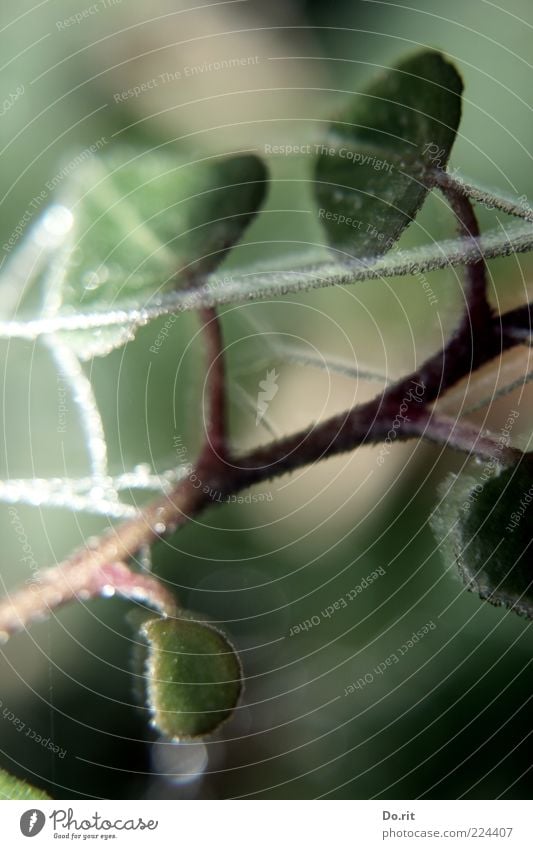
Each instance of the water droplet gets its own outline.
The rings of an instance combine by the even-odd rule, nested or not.
[[[155,772],[162,774],[172,784],[183,786],[200,780],[208,765],[208,753],[205,744],[198,742],[191,743],[179,742],[161,742],[153,746],[152,753],[153,768]]]
[[[46,598],[46,602],[50,610],[58,606],[63,600],[63,594],[60,592],[51,592]]]
[[[81,279],[83,287],[87,290],[95,290],[105,283],[109,278],[109,270],[105,265],[96,270],[90,270],[84,273]]]
[[[106,492],[104,488],[100,486],[96,486],[91,488],[90,493],[90,497],[96,501],[99,501],[105,498]]]
[[[53,247],[61,244],[65,237],[72,228],[74,222],[74,218],[71,211],[65,206],[58,204],[54,204],[45,212],[35,228],[34,235],[34,240],[42,247]]]
[[[150,546],[146,545],[140,549],[139,556],[139,560],[141,567],[144,571],[151,572],[152,570],[152,565],[151,550]]]

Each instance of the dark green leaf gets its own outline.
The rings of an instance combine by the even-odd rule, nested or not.
[[[232,714],[237,704],[242,688],[242,675],[238,656],[224,635],[214,628],[199,622],[186,619],[154,619],[144,625],[142,631],[149,644],[149,656],[147,664],[148,698],[153,717],[153,723],[162,733],[171,738],[178,739],[203,736],[211,733]]]
[[[315,184],[320,216],[331,245],[356,257],[369,257],[383,254],[394,244],[418,211],[428,191],[424,182],[424,172],[428,165],[446,165],[461,117],[462,81],[454,67],[437,51],[425,51],[408,58],[396,67],[382,73],[363,93],[359,94],[333,123],[316,162]]]
[[[112,311],[125,306],[146,306],[154,296],[170,289],[188,287],[198,276],[214,269],[238,240],[263,202],[267,177],[263,162],[253,155],[228,156],[190,162],[179,156],[159,153],[124,151],[120,155],[92,156],[73,170],[55,206],[45,215],[41,238],[59,239],[63,228],[66,233],[46,275],[47,306],[50,311],[73,312],[95,309]],[[126,341],[131,332],[128,326],[71,334],[65,337],[83,358],[101,354]]]
[[[446,483],[442,503],[432,516],[432,526],[441,544],[441,549],[447,562],[456,562],[467,588],[496,605],[504,605],[529,618],[533,617],[533,498],[533,467],[531,461],[522,460],[520,464],[486,476],[487,480],[482,481],[470,476],[450,477]]]
[[[46,800],[51,799],[48,795],[42,791],[23,781],[12,776],[3,770],[0,770],[0,799],[31,800],[29,799]]]

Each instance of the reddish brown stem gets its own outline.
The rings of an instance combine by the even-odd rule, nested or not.
[[[204,336],[207,346],[207,376],[206,380],[207,408],[205,415],[207,421],[206,430],[206,438],[203,453],[203,461],[224,461],[227,451],[226,412],[225,369],[223,350],[223,341],[221,325],[215,308],[202,308],[199,312],[203,324]]]
[[[487,324],[492,315],[487,295],[486,263],[480,248],[478,260],[466,266],[465,271],[467,308],[464,313],[463,322],[468,332],[473,332]],[[460,236],[476,239],[481,235],[477,219],[471,201],[457,186],[445,171],[438,169],[433,169],[428,176],[429,184],[438,188],[442,191],[455,215],[457,221]]]
[[[504,337],[516,344],[523,342],[531,345],[533,337],[533,304],[526,304],[507,313],[501,317],[501,326]]]
[[[33,621],[46,618],[51,611],[75,600],[85,601],[97,597],[108,597],[117,593],[129,599],[144,602],[166,616],[175,616],[178,609],[177,600],[156,577],[146,574],[133,572],[126,564],[119,562],[104,563],[93,569],[91,562],[82,558],[78,563],[74,562],[47,570],[42,575],[0,602],[0,642],[5,642],[12,634],[25,628]]]
[[[305,465],[363,445],[383,441],[387,436],[407,397],[408,407],[400,426],[395,432],[395,440],[403,440],[422,435],[454,446],[459,449],[503,462],[515,460],[521,453],[504,449],[496,442],[452,420],[437,419],[427,405],[439,395],[439,388],[448,388],[470,372],[470,362],[464,358],[451,369],[442,353],[432,358],[416,373],[390,387],[382,396],[297,434],[253,451],[241,458],[233,458],[224,468],[218,463],[208,464],[206,455],[199,462],[196,473],[183,480],[172,493],[158,499],[144,510],[139,517],[125,522],[104,534],[95,547],[79,551],[59,566],[44,573],[39,603],[35,603],[34,590],[26,586],[0,604],[0,634],[5,638],[47,610],[74,599],[89,588],[89,596],[100,594],[103,586],[114,586],[117,592],[135,597],[127,588],[143,586],[152,581],[153,593],[166,592],[155,578],[130,572],[123,586],[113,582],[109,570],[126,569],[123,562],[132,557],[144,546],[175,530],[190,518],[226,496],[236,493],[252,485],[295,470]],[[518,344],[507,337],[496,344],[496,331],[486,334],[487,343],[478,356],[479,364],[489,361],[503,348]],[[437,377],[437,385],[425,385],[424,404],[416,401],[423,385],[422,375]],[[200,488],[192,482],[198,479],[203,482]],[[168,606],[176,602],[169,595]]]

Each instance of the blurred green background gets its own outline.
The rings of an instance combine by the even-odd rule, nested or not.
[[[463,457],[422,445],[395,445],[382,468],[376,464],[377,451],[366,448],[257,488],[267,502],[215,507],[154,550],[154,570],[173,584],[184,604],[221,622],[241,652],[247,681],[244,703],[216,739],[188,746],[163,742],[149,726],[133,656],[136,637],[126,602],[114,599],[77,605],[13,639],[0,653],[1,706],[66,751],[62,758],[18,732],[13,722],[0,715],[1,766],[62,798],[91,797],[132,798],[416,798],[524,798],[530,793],[531,638],[529,622],[478,601],[441,561],[427,523],[441,479],[464,465]],[[137,0],[28,3],[3,0],[1,16],[1,100],[23,86],[25,91],[0,117],[2,244],[39,195],[66,162],[104,136],[109,150],[127,142],[195,153],[251,150],[264,156],[265,146],[317,140],[327,117],[380,68],[421,45],[441,48],[456,62],[465,80],[464,116],[451,161],[462,174],[532,198],[533,10],[527,0],[511,0],[504,10],[489,2],[415,0],[408,6],[385,2],[237,2],[206,5],[157,0],[148,7]],[[240,450],[271,438],[242,398],[256,399],[260,380],[274,363],[280,371],[279,390],[267,414],[274,432],[287,433],[376,393],[376,384],[273,361],[272,343],[289,342],[397,377],[423,360],[453,325],[461,305],[460,277],[448,269],[429,276],[437,302],[430,303],[418,280],[404,278],[223,309],[230,378],[233,441]],[[87,364],[104,420],[113,474],[144,462],[161,472],[175,462],[174,438],[179,436],[192,460],[199,444],[203,364],[195,316],[183,315],[157,357],[149,350],[165,320],[148,325],[128,346]],[[2,479],[86,475],[87,459],[74,402],[68,400],[67,433],[57,433],[58,399],[56,374],[44,345],[2,341],[4,433]],[[294,252],[323,241],[309,193],[310,157],[269,157],[272,182],[267,206],[223,269]],[[107,525],[106,519],[39,507],[16,506],[37,565],[52,565]],[[504,310],[530,296],[532,261],[528,256],[491,262],[492,299]],[[511,408],[520,410],[512,441],[523,445],[529,440],[532,394],[526,388],[476,414],[476,420],[498,431]],[[30,577],[6,504],[0,507],[3,591]],[[443,202],[432,197],[402,242],[407,246],[454,234],[453,221]],[[528,370],[527,352],[519,350],[486,371],[484,388],[463,386],[448,403],[447,410]],[[437,626],[396,664],[357,692],[344,696],[347,685],[369,674],[429,621]],[[384,573],[350,603],[306,632],[289,636],[292,627],[323,611],[379,567]],[[161,75],[169,80],[124,101],[116,95]],[[237,57],[258,59],[244,66],[210,71],[206,64]],[[485,227],[506,219],[482,209],[479,218]],[[67,17],[91,8],[80,23],[64,26]]]

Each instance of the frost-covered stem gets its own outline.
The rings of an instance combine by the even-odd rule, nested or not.
[[[101,418],[91,382],[85,374],[77,356],[68,345],[61,341],[57,335],[52,334],[44,337],[44,341],[52,356],[56,367],[70,387],[72,398],[80,412],[80,422],[85,434],[85,442],[88,450],[91,473],[95,480],[95,484],[109,488],[108,473],[107,448],[103,423]]]
[[[78,563],[74,560],[45,571],[42,575],[0,601],[0,642],[5,642],[13,634],[28,627],[32,622],[44,619],[54,610],[72,601],[84,601],[98,597],[108,597],[117,593],[129,599],[145,603],[165,616],[175,616],[178,609],[177,600],[156,577],[134,572],[123,562],[104,563],[94,569],[89,559],[80,559]]]
[[[203,452],[206,460],[210,455],[220,461],[224,460],[227,454],[226,411],[226,393],[225,370],[221,324],[215,308],[203,308],[199,311],[203,326],[204,337],[207,345],[207,365],[206,392],[208,401],[206,413],[203,419],[207,419],[206,428],[206,440]]]
[[[320,288],[354,284],[365,280],[409,276],[415,272],[429,272],[437,269],[468,265],[478,260],[480,249],[485,259],[512,255],[533,250],[533,228],[530,222],[524,222],[505,229],[500,228],[486,232],[477,240],[465,237],[442,241],[412,249],[393,251],[377,258],[342,261],[327,259],[321,254],[315,261],[303,260],[301,255],[285,257],[282,264],[273,260],[269,271],[255,266],[234,275],[230,284],[222,283],[215,273],[198,280],[194,287],[175,290],[159,297],[150,305],[144,307],[132,306],[86,312],[63,313],[31,319],[0,319],[0,338],[35,339],[46,334],[117,327],[129,328],[131,332],[164,315],[208,307],[267,299],[291,292],[301,293]]]
[[[435,181],[440,187],[453,189],[454,192],[459,193],[481,204],[490,209],[496,209],[507,214],[533,222],[533,211],[524,197],[518,198],[503,195],[496,190],[485,188],[466,181],[462,178],[441,169],[434,169],[434,175]]]

